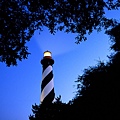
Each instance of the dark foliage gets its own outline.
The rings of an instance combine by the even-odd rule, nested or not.
[[[70,109],[69,110],[69,105],[68,105],[64,103],[63,104],[61,100],[60,102],[60,98],[58,98],[57,97],[56,102],[49,104],[45,105],[47,104],[42,104],[38,106],[39,105],[34,104],[36,105],[32,105],[32,107],[33,115],[30,115],[29,118],[31,120],[54,120],[63,119],[67,119],[68,115],[69,116],[68,112]]]
[[[0,14],[1,12],[0,22],[1,26],[0,24],[0,60],[1,62],[5,62],[8,66],[12,65],[16,65],[18,60],[26,59],[29,53],[28,50],[27,46],[25,46],[26,42],[30,40],[31,36],[32,36],[34,31],[31,22],[32,22],[31,17],[27,11],[26,10],[22,2],[21,1],[17,1],[3,0],[0,3]]]
[[[120,102],[119,104],[120,98],[120,94],[119,96],[120,90],[119,84],[120,74],[120,54],[119,52],[112,56],[110,57],[110,61],[105,65],[104,63],[100,62],[96,67],[92,67],[88,69],[85,70],[83,75],[78,77],[78,91],[77,96],[74,100],[74,105],[75,105],[81,109],[82,115],[84,115],[88,117],[88,119],[115,119],[117,120],[119,118],[120,106]],[[84,85],[81,91],[79,91],[79,83],[82,83]],[[83,117],[84,119],[84,116]]]
[[[28,48],[26,45],[26,41],[27,43],[33,35],[35,30],[39,30],[42,31],[42,27],[46,26],[49,30],[51,34],[55,34],[58,30],[63,31],[67,33],[77,33],[76,40],[77,38],[76,43],[80,43],[82,41],[87,39],[85,35],[88,34],[92,33],[93,29],[94,30],[100,31],[102,27],[106,30],[108,30],[113,27],[117,24],[117,21],[113,19],[109,19],[105,17],[105,8],[109,10],[115,10],[119,8],[120,4],[119,0],[83,0],[85,1],[79,0],[74,0],[74,2],[71,0],[17,0],[13,0],[15,1],[7,0],[1,0],[0,5],[0,11],[1,15],[0,20],[1,25],[0,28],[0,60],[1,62],[5,62],[7,66],[13,65],[17,65],[17,60],[27,59],[28,55],[29,55]],[[111,34],[113,33],[108,33]]]
[[[106,31],[106,34],[110,35],[110,36],[112,43],[111,49],[115,50],[116,51],[120,51],[120,22],[119,24],[115,26],[115,27],[110,30]]]
[[[106,33],[111,36],[112,42],[113,43],[111,47],[115,52],[109,56],[109,62],[106,63],[106,64],[100,61],[97,65],[93,67],[89,67],[89,68],[84,70],[84,74],[78,77],[77,84],[77,90],[78,90],[75,98],[73,101],[73,102],[75,106],[80,108],[82,114],[84,119],[107,119],[116,120],[120,119],[119,115],[120,111],[120,89],[119,85],[120,73],[120,46],[119,48],[120,42],[120,32],[119,27],[120,29],[120,24],[119,24],[115,27],[110,30]],[[85,117],[85,116],[89,116],[86,118]]]

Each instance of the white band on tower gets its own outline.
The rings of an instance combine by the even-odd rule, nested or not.
[[[42,75],[42,80],[44,80],[44,79],[52,70],[52,66],[50,64],[44,71]]]
[[[54,87],[53,78],[45,87],[42,91],[41,96],[41,103],[44,99],[50,92]]]

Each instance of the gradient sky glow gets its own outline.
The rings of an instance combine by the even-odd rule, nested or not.
[[[0,73],[1,71],[0,80],[0,115],[0,120],[29,120],[28,116],[32,113],[32,105],[41,103],[40,102],[40,88],[42,76],[42,66],[39,61],[43,58],[43,52],[47,50],[51,51],[52,52],[52,56],[55,62],[53,66],[54,82],[56,98],[60,95],[62,96],[62,100],[63,102],[67,102],[72,99],[75,95],[76,88],[73,86],[76,85],[74,81],[77,79],[78,75],[82,75],[84,68],[89,68],[87,67],[96,65],[98,60],[104,61],[108,61],[107,55],[110,55],[111,52],[109,47],[110,45],[109,37],[102,32],[98,33],[94,32],[89,36],[87,41],[83,42],[79,45],[75,44],[75,36],[77,35],[72,34],[68,34],[61,32],[56,33],[55,35],[51,35],[45,27],[44,31],[39,35],[37,31],[29,43],[27,43],[29,48],[29,52],[31,52],[27,60],[23,60],[22,62],[18,62],[18,66],[16,67],[17,66],[6,67],[5,63],[0,63]],[[107,14],[110,16],[115,18],[115,14],[111,13],[113,14]]]

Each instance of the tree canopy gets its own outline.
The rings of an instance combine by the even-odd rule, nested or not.
[[[0,5],[0,10],[1,14],[0,21],[1,25],[0,34],[0,60],[1,62],[5,62],[7,66],[13,65],[17,65],[17,60],[27,59],[29,54],[30,54],[28,51],[28,47],[26,46],[26,42],[30,41],[31,38],[36,30],[40,30],[41,31],[44,26],[48,28],[51,34],[55,34],[58,31],[63,31],[67,33],[77,33],[76,40],[77,44],[87,39],[85,34],[90,34],[93,30],[97,30],[98,32],[103,28],[104,28],[106,32],[110,35],[114,33],[108,32],[107,31],[119,24],[117,20],[113,19],[108,19],[105,15],[105,9],[110,10],[115,10],[119,9],[120,5],[120,4],[119,0],[83,0],[85,1],[78,0],[74,0],[74,2],[71,0],[50,0],[52,1],[46,0],[14,0],[16,1],[7,0],[9,1],[1,0]]]

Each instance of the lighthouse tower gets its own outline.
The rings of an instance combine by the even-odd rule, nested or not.
[[[41,103],[43,103],[48,104],[53,102],[55,96],[54,89],[53,76],[53,72],[52,65],[54,64],[54,60],[52,59],[51,52],[49,51],[45,51],[44,54],[44,56],[42,60],[41,59],[42,68],[43,66],[42,76],[41,91]]]

